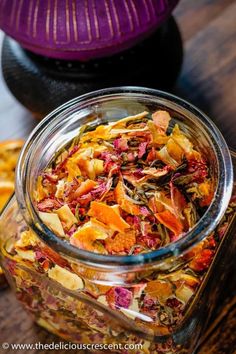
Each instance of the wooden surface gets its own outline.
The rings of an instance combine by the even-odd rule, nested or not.
[[[185,55],[182,71],[174,91],[178,95],[190,101],[207,113],[218,125],[230,146],[236,149],[236,22],[236,1],[232,0],[182,0],[175,11],[175,15],[181,30],[184,41]],[[9,289],[0,292],[0,342],[19,343],[34,343],[38,342],[45,343],[58,342],[59,340],[38,327],[33,325],[31,321],[15,300],[14,296]],[[230,296],[221,300],[225,303],[224,310],[220,312],[216,319],[209,328],[203,341],[198,351],[199,354],[231,354],[236,353],[236,301],[234,297],[236,290],[236,283]],[[0,140],[9,138],[26,137],[37,121],[8,93],[0,75]],[[47,351],[28,350],[27,353],[46,353]],[[4,351],[0,349],[0,353],[12,353],[11,351]],[[69,351],[60,351],[60,353],[69,353]],[[14,353],[24,353],[16,350]],[[51,354],[59,351],[50,351]],[[0,34],[0,41],[3,35]]]

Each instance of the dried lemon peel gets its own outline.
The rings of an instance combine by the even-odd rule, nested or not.
[[[38,212],[40,218],[46,226],[54,232],[59,236],[64,237],[65,235],[65,233],[61,222],[58,215],[55,213]]]
[[[76,163],[73,159],[68,159],[67,163],[66,161],[66,166],[65,166],[68,173],[67,179],[69,183],[70,182],[74,180],[74,178],[81,176],[81,171],[77,164]]]
[[[126,127],[126,124],[131,121],[136,121],[145,117],[150,113],[146,111],[144,111],[138,114],[126,117],[119,120],[115,122],[110,123],[110,124],[112,127],[113,128],[121,128]]]
[[[59,217],[60,220],[64,222],[67,228],[70,229],[72,225],[77,223],[78,222],[77,218],[76,218],[67,204],[66,204],[60,208],[56,210],[55,211],[55,212]]]
[[[75,191],[73,195],[76,198],[81,196],[82,195],[86,194],[96,187],[98,183],[92,180],[88,179],[84,181],[83,181]]]
[[[84,285],[82,279],[77,275],[68,271],[68,270],[57,265],[56,264],[53,268],[49,269],[48,273],[48,277],[56,281],[62,285],[64,287],[70,290],[78,290],[83,289]]]

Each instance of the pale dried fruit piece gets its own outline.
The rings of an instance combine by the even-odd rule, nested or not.
[[[122,129],[113,129],[111,130],[111,134],[117,136],[115,135],[122,134],[133,133],[146,132],[148,131],[148,127],[146,126],[142,128],[130,129],[126,128]]]
[[[65,185],[65,181],[63,180],[59,180],[57,184],[55,196],[56,198],[61,199],[64,197]]]
[[[67,204],[66,204],[60,208],[56,210],[55,209],[55,213],[59,216],[60,220],[64,222],[67,228],[70,229],[72,225],[78,222],[78,221]]]
[[[143,174],[149,175],[155,177],[160,177],[166,175],[168,173],[168,169],[166,168],[158,169],[150,167],[151,168],[144,168],[142,171]]]
[[[156,152],[158,158],[162,161],[167,165],[174,169],[178,167],[179,166],[179,162],[174,159],[169,153],[166,144],[162,149]]]
[[[199,278],[196,277],[192,275],[184,273],[183,271],[178,271],[173,273],[161,276],[161,279],[167,279],[174,282],[180,282],[185,284],[189,286],[189,287],[193,287],[193,288],[199,285],[200,281]]]
[[[16,248],[16,251],[18,255],[20,258],[21,259],[26,260],[32,262],[36,261],[35,260],[35,252],[32,250],[25,250],[18,248]]]
[[[139,312],[139,304],[137,299],[134,299],[131,305],[127,309],[125,308],[120,308],[120,311],[125,315],[131,319],[134,320],[137,318],[143,321],[148,322],[153,322],[153,319],[150,317],[146,315]]]
[[[67,178],[68,182],[72,182],[74,178],[78,178],[76,177],[81,176],[81,172],[79,167],[78,166],[72,159],[68,159],[66,163],[66,169],[68,172],[68,176]]]
[[[53,268],[49,269],[48,273],[48,277],[58,282],[64,287],[71,290],[76,290],[81,289],[84,287],[82,279],[77,275],[57,265],[56,264]]]
[[[156,127],[157,131],[160,133],[165,134],[167,129],[169,125],[169,123],[171,119],[170,114],[166,111],[163,110],[159,110],[152,114],[152,118]]]
[[[20,238],[16,241],[15,246],[17,248],[24,248],[30,246],[35,246],[37,243],[37,239],[34,233],[30,230],[27,230],[20,233]]]
[[[111,123],[112,128],[124,128],[128,122],[132,121],[133,120],[138,120],[143,118],[147,116],[148,114],[147,110],[142,112],[136,115],[130,116],[124,118],[119,120],[116,122]]]
[[[41,219],[46,225],[49,228],[58,235],[63,237],[65,234],[60,220],[57,214],[55,213],[38,212],[39,216]]]
[[[181,284],[176,290],[176,297],[185,303],[187,303],[193,295],[194,294],[194,290],[188,286],[184,284]]]

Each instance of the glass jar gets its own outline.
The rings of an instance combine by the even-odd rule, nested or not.
[[[232,160],[224,139],[213,123],[200,111],[188,103],[172,95],[150,89],[131,87],[122,87],[97,91],[77,98],[63,105],[46,117],[34,130],[25,144],[18,163],[16,174],[16,193],[2,213],[1,222],[1,262],[7,277],[17,297],[38,324],[67,340],[83,344],[92,343],[104,346],[94,348],[104,353],[107,344],[113,345],[109,352],[120,353],[193,353],[199,338],[205,329],[232,265],[231,259],[236,246],[233,230],[235,211],[235,199],[231,197],[233,185],[233,173]],[[53,154],[78,135],[81,126],[85,124],[93,126],[139,113],[145,110],[153,112],[159,109],[170,111],[172,127],[176,122],[208,161],[215,188],[213,201],[197,224],[186,234],[178,240],[153,252],[127,256],[101,255],[76,248],[58,237],[41,221],[34,207],[33,196],[37,176],[51,161]],[[155,294],[154,298],[146,296],[145,287],[161,283],[161,288],[153,290]],[[107,303],[107,295],[120,297],[120,305],[112,308]],[[132,302],[127,307],[122,304],[132,295]],[[167,291],[170,283],[175,291],[175,296]],[[206,260],[198,259],[205,256]]]

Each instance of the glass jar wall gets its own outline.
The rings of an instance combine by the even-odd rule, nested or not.
[[[98,91],[78,98],[64,105],[45,118],[33,132],[26,143],[18,163],[16,182],[16,197],[12,198],[1,217],[1,254],[2,264],[7,277],[18,298],[37,323],[52,332],[68,340],[80,343],[118,344],[113,351],[120,353],[129,352],[124,344],[140,344],[140,348],[136,347],[136,353],[192,353],[201,334],[209,319],[231,266],[230,255],[236,248],[233,232],[235,200],[231,197],[233,182],[233,168],[229,152],[222,137],[216,128],[205,115],[187,103],[175,97],[158,91],[136,88],[121,88]],[[200,220],[188,233],[178,240],[153,252],[127,256],[102,255],[78,249],[59,238],[40,220],[33,203],[33,194],[37,176],[48,164],[54,153],[78,135],[81,125],[86,124],[93,126],[106,122],[112,121],[147,110],[153,112],[160,108],[169,111],[172,118],[172,124],[177,123],[208,161],[215,188],[213,201]],[[115,307],[110,300],[115,298]]]

